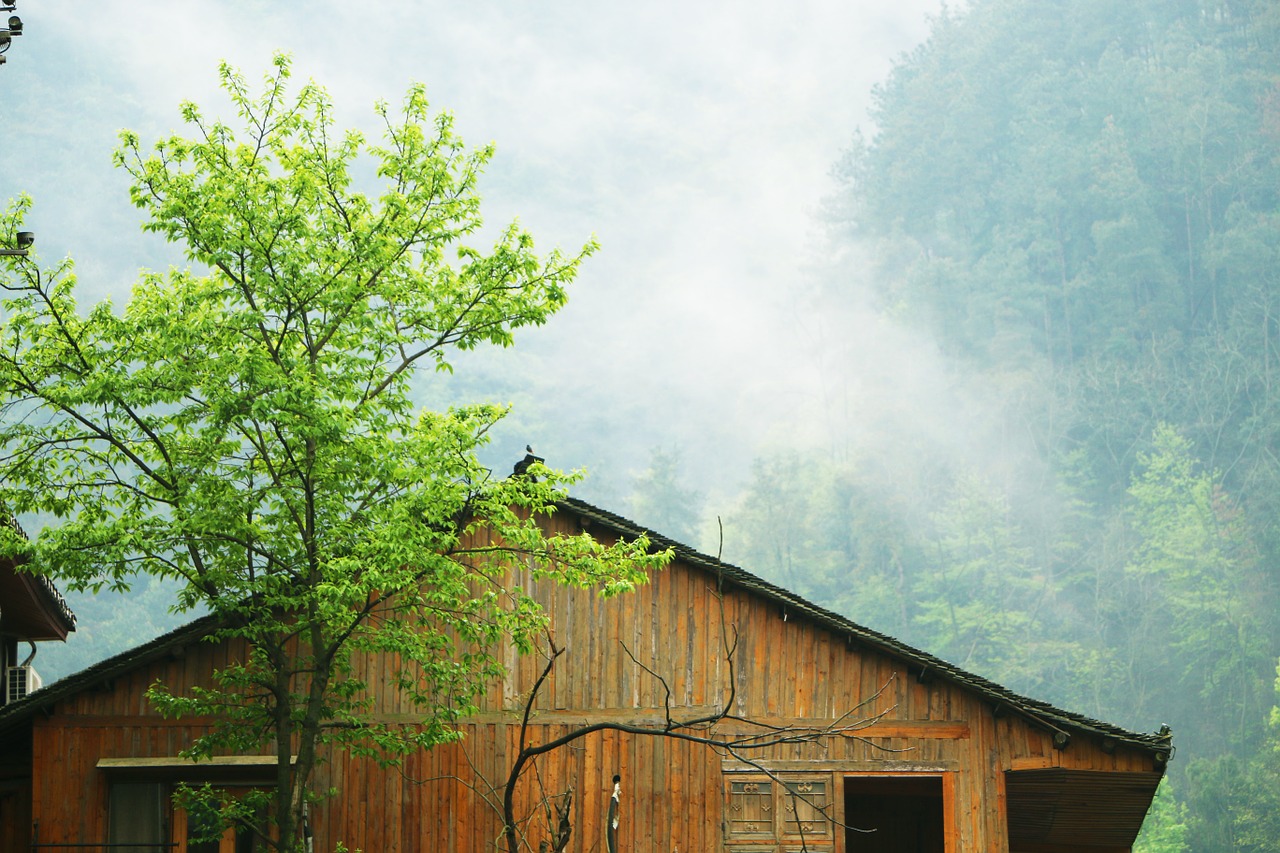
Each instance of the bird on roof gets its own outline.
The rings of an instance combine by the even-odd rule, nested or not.
[[[526,456],[517,462],[513,467],[512,476],[526,476],[529,469],[532,465],[545,462],[545,459],[534,454],[531,445],[526,444]]]

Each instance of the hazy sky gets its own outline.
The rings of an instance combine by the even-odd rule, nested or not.
[[[0,72],[2,198],[26,190],[37,199],[31,224],[45,259],[73,254],[89,292],[125,294],[138,265],[163,266],[171,257],[155,238],[139,235],[123,176],[108,165],[116,130],[131,127],[148,140],[179,127],[178,104],[186,98],[217,108],[216,66],[224,58],[258,79],[277,49],[294,54],[296,77],[312,77],[331,91],[343,122],[373,129],[372,101],[399,98],[411,80],[425,82],[434,106],[454,112],[463,139],[499,147],[484,187],[491,224],[519,215],[544,247],[574,248],[595,233],[604,250],[588,263],[565,313],[521,344],[522,370],[555,371],[566,377],[553,408],[581,420],[586,405],[607,431],[610,418],[631,419],[633,428],[615,460],[561,446],[554,416],[543,412],[519,439],[549,450],[553,463],[636,470],[643,448],[681,443],[694,468],[748,467],[750,449],[771,436],[813,427],[804,417],[823,391],[813,371],[816,339],[841,338],[842,328],[806,313],[805,276],[815,235],[814,211],[830,188],[829,169],[865,118],[872,87],[887,74],[893,58],[923,39],[935,0],[798,0],[788,3],[391,2],[336,3],[19,0],[26,28]]]

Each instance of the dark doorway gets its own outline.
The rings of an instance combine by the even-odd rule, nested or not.
[[[844,779],[844,804],[845,822],[851,829],[846,830],[846,852],[851,853],[945,853],[943,822],[943,790],[941,777],[851,776]]]

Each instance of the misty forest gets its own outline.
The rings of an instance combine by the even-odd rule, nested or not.
[[[797,330],[750,329],[764,357],[783,340],[795,351],[777,355],[809,392],[792,425],[763,430],[746,424],[750,414],[699,411],[700,391],[682,391],[674,404],[648,385],[601,381],[595,364],[551,369],[546,343],[460,359],[455,373],[420,379],[416,393],[426,405],[487,399],[515,405],[485,461],[504,475],[528,441],[553,464],[589,469],[575,493],[1016,691],[1142,732],[1167,722],[1178,749],[1137,849],[1148,851],[1280,851],[1280,168],[1280,6],[1271,0],[975,1],[934,14],[924,41],[901,55],[875,89],[866,127],[849,127],[821,198],[809,198],[808,249],[779,293],[776,323]],[[42,650],[43,670],[61,676],[170,628],[172,589],[159,581],[137,587],[127,610],[111,595],[72,597],[82,627],[66,648]],[[715,456],[710,446],[736,432],[733,458]]]

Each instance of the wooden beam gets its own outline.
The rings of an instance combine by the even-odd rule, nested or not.
[[[903,721],[897,720],[882,720],[861,728],[852,727],[844,736],[882,739],[891,738],[964,739],[971,737],[970,723],[962,720]],[[601,722],[624,722],[640,725],[662,725],[667,719],[665,709],[654,707],[625,709],[606,709],[586,711],[574,709],[535,710],[531,723],[557,726],[574,725],[589,725]],[[780,727],[819,728],[831,726],[834,720],[823,717],[768,717],[761,721]],[[718,712],[720,708],[712,706],[684,706],[671,709],[675,718],[706,717]],[[482,713],[466,718],[463,722],[481,724],[512,723],[511,713]],[[406,724],[420,722],[420,717],[409,715],[383,715],[378,718],[380,722]],[[725,720],[720,726],[726,730],[737,730],[747,726],[736,726],[732,720]]]
[[[959,771],[961,762],[956,759],[946,759],[937,761],[917,762],[898,760],[854,760],[834,761],[830,759],[808,760],[763,760],[750,764],[726,758],[721,763],[722,773],[759,773],[761,768],[773,772],[783,773],[800,772],[832,772],[840,774],[917,775],[938,775]]]
[[[204,729],[216,725],[218,721],[212,717],[197,717],[167,718],[156,715],[80,715],[60,714],[48,720],[34,720],[34,726],[41,728],[67,729],[84,728],[134,728],[138,727],[155,728],[183,727],[194,729]]]
[[[177,756],[149,757],[101,758],[97,761],[96,767],[103,770],[136,769],[233,767],[238,768],[265,767],[274,767],[277,762],[277,755],[246,755],[244,756],[217,756],[198,761]],[[296,762],[296,756],[291,756],[291,763]]]
[[[877,738],[919,738],[942,739],[966,739],[970,737],[971,731],[968,722],[962,721],[880,721],[868,727],[851,732],[850,736]]]

